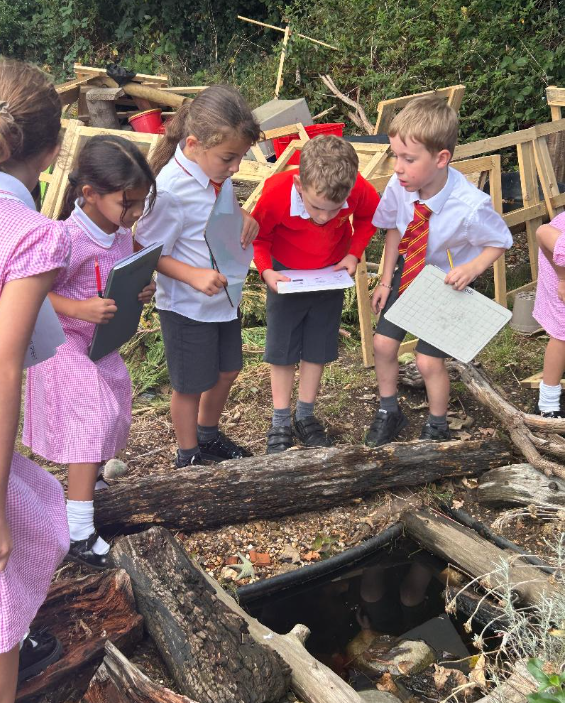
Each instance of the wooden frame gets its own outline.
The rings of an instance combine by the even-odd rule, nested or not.
[[[563,117],[562,112],[562,108],[565,107],[565,88],[561,88],[556,86],[547,86],[546,93],[547,103],[550,108],[551,116],[553,121],[559,120]]]
[[[456,85],[447,87],[392,99],[380,101],[377,108],[377,117],[374,129],[373,134],[386,134],[393,119],[396,113],[414,98],[426,95],[437,95],[445,98],[450,106],[458,113],[462,103],[465,90],[465,85]]]

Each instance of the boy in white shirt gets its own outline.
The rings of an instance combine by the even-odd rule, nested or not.
[[[458,117],[440,96],[424,96],[413,100],[394,118],[389,130],[391,150],[396,158],[395,171],[386,188],[373,220],[375,226],[386,229],[384,266],[381,281],[372,298],[374,313],[382,312],[374,336],[375,367],[380,396],[380,407],[365,437],[368,446],[379,446],[394,440],[409,422],[398,405],[397,389],[398,371],[398,350],[406,332],[385,319],[385,313],[426,264],[432,264],[446,271],[445,283],[461,291],[479,276],[512,245],[511,235],[501,216],[493,210],[490,197],[476,188],[461,174],[449,166],[458,137]],[[416,349],[416,363],[424,379],[429,403],[429,415],[419,438],[424,440],[447,441],[451,438],[446,417],[448,407],[450,382],[444,361],[447,355],[419,339]],[[455,267],[450,270],[448,249]]]

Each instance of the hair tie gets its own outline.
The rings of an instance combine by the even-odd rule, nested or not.
[[[0,101],[0,115],[2,116],[10,122],[14,122],[14,119],[10,111],[10,106],[8,102],[6,101]]]

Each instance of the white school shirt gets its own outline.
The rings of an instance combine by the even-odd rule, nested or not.
[[[144,214],[137,224],[136,240],[144,247],[154,243],[163,243],[162,256],[169,255],[178,260],[199,268],[212,268],[208,247],[204,239],[204,231],[216,199],[215,190],[208,177],[198,165],[186,158],[182,151],[184,141],[178,145],[174,155],[157,176],[157,197],[152,211]],[[236,319],[239,300],[233,300],[232,308],[223,289],[213,296],[208,296],[185,283],[158,272],[157,276],[156,305],[157,309],[172,311],[191,319],[203,322],[222,322]],[[223,182],[222,189],[228,189],[232,194],[234,207],[239,207],[234,193],[231,178]]]
[[[447,182],[440,192],[428,199],[419,201],[428,206],[432,212],[429,222],[430,228],[425,263],[435,265],[447,273],[450,269],[447,252],[449,248],[455,266],[466,264],[480,254],[485,247],[489,246],[509,249],[512,245],[512,236],[501,216],[493,209],[490,197],[471,184],[462,174],[449,166]],[[376,227],[387,229],[397,228],[403,236],[414,216],[414,203],[420,199],[418,192],[409,192],[401,186],[395,173],[389,181],[372,221]]]

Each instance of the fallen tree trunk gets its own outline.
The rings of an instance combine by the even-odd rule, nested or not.
[[[58,703],[79,699],[85,691],[94,672],[103,658],[105,642],[109,640],[125,651],[131,651],[143,636],[143,619],[136,611],[134,598],[129,577],[123,570],[111,570],[101,574],[78,579],[67,579],[58,581],[53,584],[45,601],[32,625],[32,629],[46,628],[58,637],[63,646],[63,655],[61,659],[47,668],[44,673],[21,684],[18,690],[16,700],[20,703],[35,701]]]
[[[532,693],[538,689],[538,684],[527,668],[526,661],[519,661],[514,663],[513,668],[507,680],[500,684],[487,695],[474,702],[477,703],[526,703],[528,695]]]
[[[486,628],[497,630],[503,630],[507,624],[507,620],[502,609],[491,599],[487,597],[481,597],[470,588],[463,590],[464,587],[455,587],[452,585],[447,585],[444,594],[446,601],[446,612],[451,613],[459,612],[468,618],[468,622],[475,627]]]
[[[245,621],[217,599],[213,589],[201,576],[186,553],[166,529],[152,528],[146,532],[121,538],[112,549],[113,561],[127,571],[132,581],[138,606],[145,619],[145,625],[180,690],[200,703],[257,703],[276,702],[287,692],[290,684],[289,668],[274,651],[256,642],[250,635]]]
[[[565,481],[558,478],[549,478],[529,464],[524,463],[498,467],[489,471],[481,477],[477,491],[477,498],[481,504],[500,504],[531,505],[552,510],[559,510],[565,508]]]
[[[298,624],[288,635],[278,635],[262,625],[244,611],[228,593],[193,561],[164,528],[152,528],[143,534],[122,538],[114,548],[115,556],[131,573],[137,596],[139,587],[140,600],[145,600],[140,591],[147,591],[156,565],[147,559],[146,555],[154,555],[157,560],[169,563],[173,558],[190,565],[184,573],[185,579],[189,573],[189,589],[196,580],[196,573],[200,579],[198,588],[203,590],[208,600],[215,594],[217,612],[229,610],[233,618],[241,623],[239,633],[246,647],[249,647],[249,635],[258,643],[279,654],[281,659],[288,664],[291,670],[291,686],[303,703],[362,703],[359,695],[337,675],[310,655],[302,645],[309,633],[306,627]],[[188,609],[192,605],[190,598],[184,596],[185,605]],[[146,579],[143,570],[146,566],[152,570]],[[147,618],[147,626],[151,629],[154,617]],[[147,605],[153,609],[158,603],[147,600]],[[202,589],[203,584],[208,584],[209,592]],[[231,703],[235,703],[236,697],[228,698]],[[167,556],[163,560],[163,552],[166,548]],[[264,672],[259,672],[259,676],[265,676]]]
[[[150,701],[154,703],[197,703],[192,699],[176,693],[165,687],[152,681],[146,676],[121,653],[111,642],[106,642],[105,655],[103,662],[95,674],[81,703],[146,703]]]
[[[500,549],[481,537],[477,533],[438,513],[427,510],[405,513],[401,518],[408,534],[424,548],[453,564],[470,576],[478,579],[480,586],[503,593],[509,589],[516,593],[521,601],[529,605],[541,603],[543,598],[559,596],[565,597],[561,585],[553,582],[547,574],[527,563],[518,555]]]
[[[359,446],[286,452],[276,456],[259,456],[198,468],[183,469],[148,477],[135,482],[129,479],[117,486],[97,493],[95,497],[96,526],[118,534],[131,527],[158,525],[192,531],[263,518],[273,518],[295,513],[328,508],[345,503],[349,500],[396,486],[414,486],[452,476],[474,475],[508,462],[510,457],[506,444],[493,440],[471,441],[394,443],[375,449]]]

